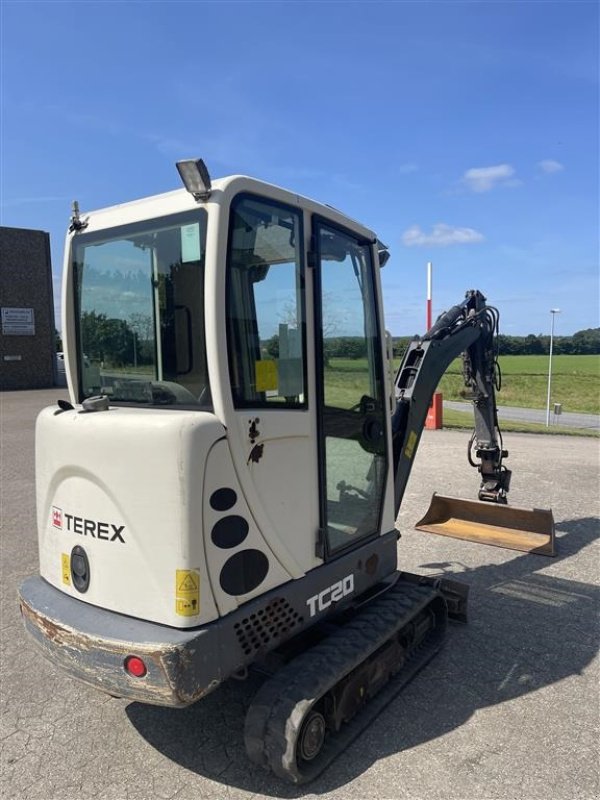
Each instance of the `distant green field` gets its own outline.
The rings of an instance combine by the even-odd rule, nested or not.
[[[552,374],[585,375],[600,377],[600,355],[554,355],[552,361]],[[527,355],[517,356],[501,356],[499,360],[504,374],[516,374],[543,375],[547,377],[548,373],[549,359],[547,355]]]
[[[563,412],[568,411],[600,414],[600,355],[558,355],[552,359],[552,377],[551,404],[561,403]],[[545,408],[547,400],[548,356],[501,356],[499,360],[502,376],[502,387],[497,397],[498,405],[517,406],[532,408]],[[439,389],[447,400],[461,400],[460,392],[463,387],[461,372],[461,362],[458,358],[451,366],[440,382]]]
[[[366,359],[351,359],[331,358],[326,369],[326,377],[325,400],[326,404],[330,404],[341,408],[349,408],[358,401],[363,394],[368,394],[368,371]]]
[[[600,356],[559,355],[553,358],[551,403],[561,403],[564,412],[600,413]],[[504,356],[499,358],[502,375],[502,387],[497,397],[499,405],[546,409],[547,396],[548,356]],[[325,400],[348,408],[356,396],[366,392],[366,359],[345,359],[331,358],[327,370],[328,391]],[[452,363],[438,388],[447,400],[462,400],[460,392],[463,388],[461,359],[457,359]],[[395,369],[400,364],[396,360]]]

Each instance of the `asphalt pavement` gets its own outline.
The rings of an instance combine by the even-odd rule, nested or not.
[[[185,710],[164,709],[111,698],[72,680],[41,658],[24,633],[15,597],[19,581],[37,570],[33,447],[36,411],[66,394],[61,390],[0,393],[2,434],[1,533],[1,797],[5,800],[243,800],[254,798],[306,798],[378,800],[592,800],[599,797],[599,543],[599,442],[595,438],[505,434],[513,476],[510,503],[521,507],[552,507],[556,519],[558,555],[553,559],[416,532],[412,527],[427,507],[432,492],[476,498],[478,479],[465,457],[466,432],[425,430],[399,519],[399,557],[402,568],[425,574],[447,574],[470,584],[470,619],[467,625],[452,625],[446,646],[321,777],[305,788],[290,788],[248,762],[243,747],[243,715],[256,686],[250,682],[229,681],[204,700]]]
[[[600,415],[594,414],[571,412],[562,412],[558,414],[554,414],[552,405],[550,415],[549,424],[553,427],[557,426],[573,428],[600,430]],[[505,420],[546,424],[546,410],[518,407],[498,406],[498,417],[501,422]],[[472,404],[467,402],[444,400],[443,404],[444,408],[460,411],[471,412]]]

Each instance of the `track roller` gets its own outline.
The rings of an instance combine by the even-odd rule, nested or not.
[[[380,712],[400,690],[429,660],[442,645],[447,621],[446,603],[440,592],[428,586],[420,586],[400,579],[389,590],[358,611],[355,616],[316,645],[290,661],[264,683],[257,693],[247,713],[245,728],[245,742],[248,755],[252,761],[268,769],[287,782],[302,784],[314,779],[341,753]]]

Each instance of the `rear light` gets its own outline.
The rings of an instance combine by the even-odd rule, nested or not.
[[[133,676],[140,678],[145,676],[147,672],[146,666],[143,660],[136,656],[128,656],[124,662],[124,667],[127,672]]]

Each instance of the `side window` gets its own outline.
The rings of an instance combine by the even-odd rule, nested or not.
[[[303,236],[301,215],[298,211],[250,196],[242,196],[234,201],[231,208],[227,269],[227,303],[228,349],[232,390],[235,407],[305,407],[304,332],[304,281],[302,251]]]

